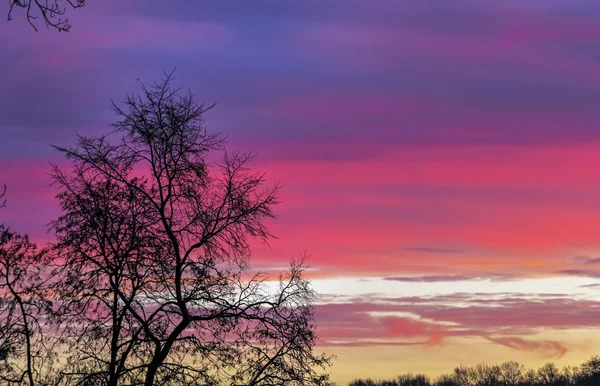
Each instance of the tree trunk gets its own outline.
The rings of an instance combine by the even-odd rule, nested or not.
[[[160,367],[170,352],[173,345],[182,332],[190,325],[190,320],[183,320],[177,326],[171,333],[167,339],[162,349],[159,348],[155,353],[153,358],[151,362],[148,367],[145,380],[144,386],[154,386],[155,377],[159,367]]]

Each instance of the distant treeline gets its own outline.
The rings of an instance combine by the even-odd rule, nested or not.
[[[577,367],[565,367],[560,369],[553,363],[548,363],[537,369],[526,369],[523,364],[512,361],[506,362],[499,365],[491,365],[481,364],[474,366],[460,366],[455,368],[452,373],[443,375],[433,380],[422,374],[405,374],[389,380],[360,379],[350,382],[349,386],[600,386],[600,356],[595,356]]]

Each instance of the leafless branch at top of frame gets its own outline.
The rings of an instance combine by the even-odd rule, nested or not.
[[[67,17],[65,16],[68,8],[75,9],[85,6],[85,0],[9,0],[8,20],[13,20],[13,13],[17,9],[24,9],[27,21],[36,32],[38,31],[36,24],[37,19],[41,18],[48,29],[55,29],[61,32],[68,32],[71,26]]]

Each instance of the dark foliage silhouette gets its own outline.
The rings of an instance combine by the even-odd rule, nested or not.
[[[600,385],[600,357],[595,356],[578,367],[564,367],[561,371],[554,363],[548,363],[536,370],[526,369],[524,365],[513,361],[505,362],[499,365],[492,365],[480,364],[473,366],[460,366],[455,368],[452,373],[442,375],[435,380],[431,380],[425,376],[408,374],[399,376],[395,379],[387,380],[360,379],[350,382],[348,386],[585,386]]]
[[[23,11],[28,22],[35,31],[39,31],[36,25],[37,20],[41,19],[48,29],[54,29],[60,32],[68,32],[71,26],[66,15],[68,9],[73,10],[85,6],[85,0],[9,0],[8,21],[12,20],[15,12]]]

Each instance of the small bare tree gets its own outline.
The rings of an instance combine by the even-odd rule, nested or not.
[[[518,362],[514,361],[510,361],[500,364],[500,374],[499,379],[504,385],[511,386],[515,386],[522,382],[524,377],[524,374],[526,370],[524,365]]]
[[[316,338],[312,304],[316,297],[304,275],[304,260],[293,262],[290,271],[280,277],[279,286],[274,289],[262,274],[250,275],[250,239],[255,238],[266,242],[272,237],[263,220],[274,217],[272,209],[277,202],[278,185],[267,187],[264,174],[251,172],[246,164],[253,158],[250,154],[229,154],[224,151],[224,136],[206,131],[202,115],[210,108],[196,102],[193,96],[171,87],[172,74],[165,74],[165,78],[148,88],[143,86],[141,95],[127,97],[124,108],[112,104],[120,120],[114,124],[113,136],[121,136],[120,141],[112,143],[107,136],[92,138],[80,136],[75,148],[56,148],[72,160],[73,172],[67,173],[55,168],[55,180],[62,190],[58,197],[64,213],[53,225],[58,237],[57,248],[65,258],[64,279],[57,291],[62,294],[69,326],[80,326],[83,320],[92,333],[86,338],[74,327],[68,333],[72,338],[74,356],[71,363],[84,364],[82,369],[71,368],[68,375],[97,381],[90,384],[154,384],[319,385],[329,382],[325,371],[331,358],[313,353]],[[223,152],[221,162],[208,162],[211,155]]]
[[[144,314],[146,306],[143,299],[154,287],[152,275],[159,271],[160,260],[156,258],[161,248],[157,235],[153,233],[155,224],[145,201],[136,196],[140,192],[106,179],[100,174],[76,168],[70,176],[55,168],[54,178],[65,189],[59,196],[64,214],[53,224],[59,236],[55,252],[61,260],[60,280],[56,281],[54,289],[61,302],[56,314],[56,323],[63,326],[63,334],[70,355],[66,367],[62,369],[63,381],[67,384],[90,385],[112,385],[123,384],[125,380],[132,384],[141,377],[139,356],[143,354],[143,329],[148,325],[141,325],[129,310],[134,310],[134,314]]]
[[[76,9],[85,6],[85,0],[9,0],[8,21],[12,20],[15,9],[24,9],[27,20],[34,30],[38,31],[35,22],[40,16],[48,29],[52,28],[62,32],[68,32],[71,27],[68,20],[65,16],[67,8]]]
[[[557,366],[553,363],[549,362],[538,368],[537,373],[537,381],[540,386],[552,386],[558,383],[561,375],[559,370]]]
[[[6,226],[0,225],[0,381],[10,384],[18,385],[25,384],[33,386],[46,375],[44,371],[53,361],[51,349],[46,351],[42,326],[46,318],[47,312],[51,307],[49,301],[45,299],[46,289],[45,284],[47,277],[42,274],[45,263],[45,251],[38,249],[27,237],[11,231]]]

